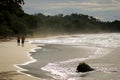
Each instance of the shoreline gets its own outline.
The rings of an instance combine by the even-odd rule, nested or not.
[[[14,40],[11,41],[5,42],[0,42],[0,49],[1,53],[0,60],[0,75],[1,73],[0,78],[2,80],[10,80],[8,79],[13,80],[43,80],[41,79],[27,74],[20,72],[25,69],[23,69],[17,66],[17,65],[25,63],[28,64],[28,62],[30,63],[34,61],[36,61],[31,57],[29,56],[32,55],[28,52],[30,52],[37,47],[36,44],[31,44],[27,42],[26,42],[24,47],[18,46],[17,45],[16,41]]]
[[[91,51],[95,50],[95,48],[92,47],[91,49],[88,49],[88,47],[82,47],[81,45],[80,48],[71,47],[70,46],[69,47],[65,45],[55,45],[55,44],[48,44],[43,47],[48,50],[51,50],[47,52],[47,53],[45,52],[46,53],[45,55],[47,54],[47,55],[50,55],[51,53],[54,54],[54,56],[56,55],[59,55],[59,57],[61,57],[61,58],[59,58],[57,57],[57,58],[54,57],[53,59],[53,56],[49,56],[49,58],[46,55],[45,58],[41,58],[41,61],[45,62],[46,65],[45,65],[41,62],[40,64],[42,67],[39,66],[39,67],[36,68],[38,72],[38,75],[43,75],[42,78],[47,78],[51,76],[46,76],[47,75],[41,74],[41,70],[40,71],[38,71],[39,70],[39,67],[41,68],[44,67],[49,64],[48,63],[51,63],[51,61],[54,63],[54,62],[60,61],[61,62],[61,61],[66,61],[67,60],[68,61],[69,59],[72,59],[73,60],[74,58],[77,58],[78,56],[82,58],[84,56],[85,57],[85,60],[88,54],[92,54]],[[70,53],[71,54],[71,56],[69,56],[68,57],[66,56],[66,57],[62,57],[62,56],[60,56],[62,54],[63,56],[64,52],[68,53],[72,51],[72,53],[74,53],[74,50],[77,50],[77,52],[75,52],[75,54],[72,54]],[[29,72],[29,68],[28,71],[25,71],[25,72],[23,71],[23,73],[29,74],[37,77],[40,77],[34,74],[34,71],[32,75],[31,71]],[[58,52],[60,51],[60,53],[56,54],[56,49],[58,50]],[[46,60],[45,60],[46,57],[49,60],[46,62]],[[34,64],[30,64],[31,66],[33,66],[33,69],[34,69],[34,66],[33,66]],[[24,66],[27,66],[27,65],[23,65],[23,68],[24,68]],[[34,58],[36,59],[35,56],[33,57]],[[54,53],[54,50],[55,50],[55,53]],[[88,53],[90,51],[90,53]],[[85,55],[84,53],[86,53]],[[69,50],[66,50],[69,49]],[[68,55],[68,54],[65,54]],[[74,58],[73,58],[74,55]],[[44,73],[44,70],[43,70]],[[93,49],[91,50],[91,49]],[[69,50],[71,50],[69,51]],[[44,51],[43,52],[44,53]],[[61,52],[61,51],[63,51]],[[49,52],[49,54],[48,53]],[[30,66],[28,65],[28,66]],[[43,76],[45,76],[43,77]],[[80,52],[81,51],[81,52]],[[80,52],[80,53],[79,52]],[[33,53],[34,54],[34,53]],[[65,55],[64,55],[65,56]],[[72,59],[73,58],[73,59]],[[38,63],[39,64],[39,63]],[[22,66],[22,65],[21,65]],[[27,69],[27,68],[26,68]],[[40,78],[41,78],[41,77]],[[51,78],[52,78],[52,77]]]
[[[111,68],[114,67],[117,69],[115,71],[114,69],[112,70],[116,72],[117,75],[117,70],[119,70],[119,65],[118,65],[114,63],[119,63],[119,56],[120,54],[117,54],[120,52],[119,47],[117,48],[109,48],[96,46],[84,45],[70,45],[73,47],[57,44],[59,45],[53,44],[46,44],[48,45],[41,44],[32,44],[29,42],[28,41],[26,42],[24,47],[18,46],[15,40],[11,40],[13,41],[4,42],[0,42],[0,49],[1,53],[0,60],[0,80],[44,80],[44,75],[40,74],[42,73],[40,69],[38,68],[47,66],[45,64],[57,62],[59,63],[62,59],[62,63],[63,62],[69,61],[69,63],[71,59],[73,62],[77,60],[80,60],[76,58],[81,58],[84,56],[86,58],[87,56],[87,60],[84,61],[88,63],[91,65],[96,68],[97,66],[98,71],[102,71],[96,73],[103,74],[102,72],[107,71],[105,72],[110,72]],[[36,61],[41,64],[37,64],[37,66],[34,66],[37,63],[33,64],[30,64],[31,63],[36,62]],[[43,53],[41,54],[35,54],[34,56],[34,52],[36,53],[37,51],[41,53]],[[27,68],[26,69],[27,65],[29,67],[28,64],[33,67]],[[39,76],[36,75],[35,72],[38,72]],[[31,38],[27,40],[36,40]],[[109,70],[103,70],[103,67],[106,67],[104,68]],[[33,72],[33,74],[28,72],[29,70],[32,72]],[[43,54],[44,52],[45,56],[41,56]],[[64,54],[66,53],[68,53],[69,54]],[[40,55],[40,56],[39,58],[38,55]],[[44,45],[44,47],[43,46],[41,45]],[[44,48],[45,48],[45,50],[43,49]],[[74,60],[75,57],[76,59]],[[110,66],[111,65],[112,63],[112,66]],[[44,65],[46,66],[42,66],[43,65]],[[23,72],[25,71],[26,73]],[[107,75],[110,76],[112,75]],[[108,65],[109,63],[110,65]],[[108,66],[106,66],[107,64]],[[26,67],[24,67],[25,65]],[[56,54],[57,53],[59,54]],[[93,55],[90,55],[91,54]],[[63,56],[64,55],[64,58]],[[112,59],[114,60],[111,60]],[[4,76],[1,76],[2,75]]]
[[[26,52],[27,54],[27,58],[28,56],[31,60],[21,64],[15,64],[12,66],[18,67],[16,68],[21,69],[16,72],[20,73],[31,77],[38,79],[42,79],[37,77],[36,77],[29,74],[27,74],[21,71],[27,71],[27,69],[24,69],[18,66],[20,65],[24,66],[22,65],[27,65],[31,63],[38,61],[31,56],[31,52],[37,52],[34,50],[39,49],[41,49],[41,47],[39,47],[35,46],[37,47],[30,50],[31,51]],[[31,44],[30,42],[29,44]],[[40,44],[39,43],[39,45],[40,45]]]
[[[68,62],[72,61],[72,62],[76,61],[76,59],[79,61],[84,61],[90,63],[89,60],[92,61],[92,60],[101,59],[101,58],[109,55],[109,52],[111,52],[111,50],[109,51],[110,50],[106,48],[96,47],[92,47],[84,46],[80,46],[77,48],[78,47],[74,47],[72,48],[79,49],[79,53],[81,50],[81,54],[77,54],[81,56],[81,58],[70,59],[68,58],[69,59],[64,61],[64,58],[63,61],[62,61],[57,60],[60,62],[64,62],[62,63],[66,62],[70,61]],[[61,50],[64,46],[64,48],[64,49],[67,50],[67,49],[65,49],[66,48],[69,48],[67,47],[65,45],[63,46],[63,44],[61,49],[61,46],[59,45],[57,45],[53,44],[55,45],[49,44],[45,46],[45,49],[57,49]],[[40,77],[38,76],[39,77],[35,76],[35,74],[29,73],[29,70],[27,74],[27,71],[24,70],[26,74],[34,75],[32,76],[38,78]],[[49,64],[48,64],[43,67],[48,66],[49,66]],[[102,51],[103,52],[105,52],[104,56],[103,54]],[[20,66],[26,66],[24,64]],[[51,53],[50,51],[48,55]],[[84,54],[82,53],[86,53],[86,55]],[[45,76],[46,78],[49,76]],[[39,74],[40,72],[38,74],[40,75],[42,74]],[[54,63],[56,60],[53,62]],[[42,70],[45,71],[47,70]],[[42,66],[41,68],[43,68]],[[52,48],[51,47],[52,45]],[[71,51],[71,48],[70,49]],[[74,49],[73,50],[74,52]],[[52,52],[53,54],[53,51]],[[89,56],[86,56],[87,55]],[[85,57],[82,57],[83,56]],[[33,58],[34,60],[34,57]]]

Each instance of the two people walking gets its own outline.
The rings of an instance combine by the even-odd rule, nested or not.
[[[21,46],[24,47],[25,40],[25,36],[17,36],[17,43],[19,47],[21,42]]]

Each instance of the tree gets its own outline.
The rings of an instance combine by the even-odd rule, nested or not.
[[[11,27],[10,18],[10,16],[15,15],[21,17],[23,16],[24,12],[21,7],[21,5],[25,4],[24,3],[24,0],[0,0],[0,36],[5,36],[6,34],[6,37],[8,33],[9,34],[13,33],[13,30],[9,27]]]
[[[5,5],[5,6],[11,3],[15,3],[20,5],[23,4],[24,4],[24,0],[0,0],[0,4]]]
[[[24,3],[24,0],[0,0],[0,11],[8,11],[12,13],[19,14],[17,13],[22,13],[23,11],[21,7],[21,5],[25,4]]]

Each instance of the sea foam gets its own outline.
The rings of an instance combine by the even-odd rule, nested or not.
[[[84,43],[85,44],[91,45],[92,44],[93,46],[106,47],[112,48],[110,47],[114,48],[113,47],[115,48],[120,47],[120,37],[119,33],[111,33],[107,34],[108,33],[104,34],[88,34],[74,35],[67,36],[63,37],[58,37],[60,36],[51,38],[45,39],[47,38],[44,39],[32,40],[29,42],[36,44],[40,44],[38,43],[45,44],[69,44],[67,45],[72,44],[80,45]]]
[[[84,45],[84,46],[89,45],[91,47],[95,47],[96,49],[96,51],[92,54],[88,55],[87,57],[70,59],[65,61],[61,61],[57,62],[49,63],[45,66],[41,68],[42,70],[47,71],[49,76],[53,77],[54,79],[63,80],[65,79],[70,80],[77,80],[76,78],[80,76],[80,75],[81,74],[81,76],[85,76],[83,75],[85,74],[81,73],[76,73],[76,68],[80,61],[84,61],[89,59],[93,59],[97,58],[102,57],[110,53],[112,47],[113,48],[119,48],[120,46],[120,37],[119,33],[108,33],[110,34],[104,33],[106,34],[87,34],[73,35],[62,37],[57,37],[45,39],[32,40],[29,42],[36,44],[57,44],[70,45],[74,46],[74,47],[79,48],[79,46]],[[103,67],[104,68],[95,68],[104,72],[109,72],[110,69],[112,71],[116,70],[116,69]],[[78,45],[76,46],[73,45]]]
[[[61,79],[59,80],[64,79],[69,79],[67,80],[72,79],[74,79],[71,77],[78,77],[79,75],[80,74],[76,73],[76,68],[79,63],[80,62],[90,59],[92,59],[100,57],[107,55],[110,51],[106,49],[101,48],[97,48],[97,49],[93,54],[88,56],[89,57],[81,58],[77,58],[64,61],[55,62],[53,63],[49,63],[45,66],[41,68],[41,69],[50,73],[49,76],[51,76],[56,79]]]

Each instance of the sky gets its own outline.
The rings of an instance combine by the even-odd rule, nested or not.
[[[54,15],[61,14],[68,15],[72,13],[78,13],[87,15],[92,16],[96,18],[101,20],[102,21],[109,21],[120,20],[120,0],[24,0],[25,2],[25,3],[22,7],[25,12],[30,14],[41,13],[45,14],[46,15]]]

